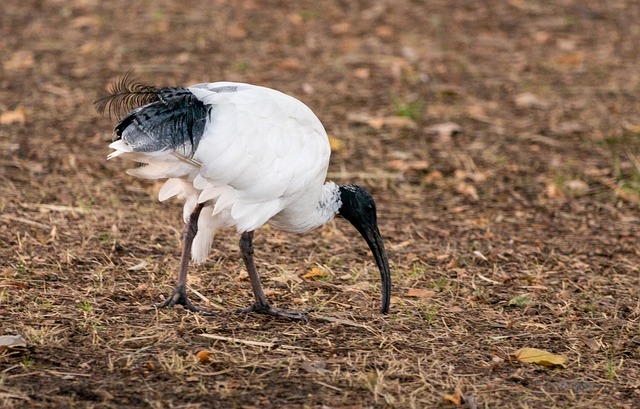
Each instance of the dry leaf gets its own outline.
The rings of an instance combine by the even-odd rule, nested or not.
[[[301,368],[307,371],[307,372],[312,373],[324,374],[328,372],[327,366],[325,362],[321,361],[315,361],[311,362],[304,362],[301,364]]]
[[[580,180],[574,179],[575,180],[570,180],[565,183],[565,187],[570,191],[575,194],[584,194],[588,192],[589,188],[588,184],[585,182]]]
[[[416,124],[412,119],[406,117],[394,116],[382,117],[384,116],[372,116],[366,113],[350,113],[346,116],[348,120],[353,123],[360,123],[368,125],[376,130],[378,130],[384,127],[399,128],[415,128]]]
[[[27,345],[26,341],[22,335],[5,335],[0,337],[0,353],[16,351],[26,347]]]
[[[303,62],[299,59],[293,57],[290,57],[283,59],[278,65],[281,69],[289,71],[297,71],[303,68],[304,68],[304,66]]]
[[[209,362],[211,357],[211,353],[209,351],[205,350],[201,350],[196,353],[196,358],[199,363],[205,363]]]
[[[292,282],[294,283],[298,283],[302,282],[302,279],[295,274],[292,274],[286,273],[272,278],[271,277],[271,281],[273,281],[281,283],[287,285]]]
[[[413,170],[426,170],[429,166],[429,162],[424,160],[407,161],[402,159],[397,159],[389,162],[389,168],[402,172]]]
[[[574,66],[583,63],[585,55],[583,52],[570,52],[562,55],[556,58],[556,62],[561,65],[568,66]]]
[[[463,401],[463,396],[461,391],[460,388],[455,388],[453,394],[446,394],[443,396],[444,400],[453,404],[456,406],[461,406]]]
[[[355,78],[362,79],[366,79],[370,77],[370,69],[368,68],[357,68],[352,73]]]
[[[148,265],[149,267],[150,263],[146,261],[142,261],[142,262],[127,269],[129,271],[139,271],[145,269]]]
[[[308,279],[311,278],[321,277],[325,277],[326,275],[326,273],[320,269],[315,267],[301,277],[306,278]]]
[[[26,116],[25,111],[23,107],[20,107],[14,110],[3,112],[0,116],[0,125],[9,125],[15,123],[24,124],[26,121]]]
[[[424,298],[431,297],[435,295],[435,291],[431,290],[416,288],[411,288],[407,290],[406,295],[407,297]]]
[[[461,126],[455,123],[451,122],[444,123],[433,125],[425,129],[427,135],[444,137],[447,138],[462,132]]]
[[[239,25],[236,25],[238,24],[230,26],[227,30],[227,36],[233,39],[243,39],[247,37],[247,32],[244,28]]]
[[[21,50],[13,53],[3,64],[4,69],[7,71],[22,71],[26,69],[30,68],[34,65],[35,61],[35,57],[33,51],[27,50]]]
[[[345,149],[345,144],[342,140],[335,137],[331,135],[329,135],[329,141],[330,147],[332,152],[339,152]]]
[[[331,33],[339,35],[346,34],[351,30],[351,26],[349,22],[347,21],[343,22],[337,23],[331,26]]]
[[[456,185],[456,190],[457,192],[465,195],[468,196],[474,200],[479,200],[479,195],[478,197],[477,189],[473,185],[463,182],[461,182]]]
[[[515,96],[514,101],[516,106],[520,108],[543,108],[547,106],[546,102],[542,101],[539,97],[529,92],[525,92],[519,94]]]
[[[551,367],[560,366],[564,368],[566,367],[567,358],[561,355],[556,355],[544,350],[533,348],[522,348],[515,353],[516,359],[522,362],[531,363]]]

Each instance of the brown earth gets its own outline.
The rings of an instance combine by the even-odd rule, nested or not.
[[[373,407],[560,408],[640,408],[640,70],[640,8],[636,1],[323,1],[176,1],[18,0],[0,3],[0,334],[22,334],[28,345],[0,355],[0,406],[4,408],[90,407],[95,408],[362,408]],[[126,176],[127,162],[105,160],[114,120],[97,115],[92,103],[97,92],[129,70],[143,81],[165,86],[224,80],[250,82],[282,90],[305,101],[322,119],[335,145],[329,177],[339,183],[357,182],[374,192],[393,271],[394,287],[391,314],[379,315],[379,277],[368,250],[348,224],[340,220],[300,237],[262,227],[256,234],[256,256],[269,296],[281,307],[316,309],[306,324],[232,312],[252,300],[233,230],[218,235],[209,263],[191,269],[190,292],[195,301],[216,313],[208,318],[178,308],[158,311],[148,306],[170,293],[180,252],[181,204],[157,202],[159,184]],[[540,348],[569,358],[565,367],[548,367],[516,361],[513,354],[522,347]],[[311,271],[323,273],[318,277],[302,277]]]

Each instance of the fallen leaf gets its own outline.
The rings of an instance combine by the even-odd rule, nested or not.
[[[344,22],[337,23],[331,26],[331,32],[338,35],[347,34],[351,29],[351,25],[348,21],[344,21]]]
[[[546,102],[542,101],[538,96],[529,92],[525,92],[519,94],[515,96],[514,100],[515,104],[518,108],[543,108],[547,106]]]
[[[101,19],[96,16],[81,16],[74,19],[71,23],[71,27],[74,29],[84,29],[94,27],[99,27]]]
[[[586,346],[590,348],[593,351],[598,351],[600,348],[598,341],[588,338],[582,338],[582,340]]]
[[[479,200],[479,195],[478,197],[477,189],[473,185],[463,182],[461,182],[456,185],[456,191],[469,197],[474,200]]]
[[[382,25],[377,27],[375,31],[377,36],[381,37],[382,38],[390,38],[394,36],[393,28],[389,26],[385,25]]]
[[[278,65],[281,69],[289,71],[297,71],[303,68],[304,66],[303,62],[299,59],[293,57],[289,57],[281,61]]]
[[[243,39],[247,37],[247,32],[244,28],[237,24],[233,25],[231,25],[227,30],[227,36],[233,39]]]
[[[553,354],[547,351],[535,348],[522,348],[515,353],[516,359],[522,362],[531,363],[549,367],[553,367],[560,366],[564,368],[566,367],[567,358],[565,356]]]
[[[451,122],[442,123],[433,125],[425,129],[427,135],[434,136],[445,137],[450,137],[457,134],[462,132],[461,126],[455,123]]]
[[[556,60],[558,64],[566,66],[574,66],[583,63],[585,55],[583,52],[570,52],[559,56]]]
[[[127,269],[129,271],[138,271],[142,270],[148,266],[150,265],[150,263],[146,261],[142,261],[142,262]]]
[[[460,388],[455,388],[453,394],[446,394],[443,396],[444,400],[453,404],[456,406],[460,406],[462,405],[463,397]]]
[[[35,61],[35,56],[33,51],[27,50],[21,50],[13,53],[3,64],[4,69],[7,71],[22,71],[26,69],[30,68],[34,65]]]
[[[426,170],[429,166],[429,162],[424,160],[407,161],[402,159],[396,159],[389,162],[389,168],[402,172],[413,170]]]
[[[331,135],[328,136],[329,140],[330,148],[332,152],[339,152],[344,150],[346,146],[344,142],[344,141],[335,137]]]
[[[570,180],[565,183],[565,187],[570,191],[575,194],[584,194],[588,192],[589,188],[588,184],[585,182],[580,180],[574,179],[575,180]]]
[[[5,353],[5,352],[9,353],[13,352],[18,351],[27,347],[26,341],[22,335],[5,335],[0,337],[0,353]]]
[[[400,128],[415,128],[416,124],[413,120],[407,117],[395,116],[389,116],[385,117],[381,116],[372,116],[366,113],[349,113],[347,116],[347,120],[353,123],[358,123],[365,124],[376,130],[382,129],[383,127]]]
[[[271,281],[279,282],[287,285],[292,282],[294,283],[298,283],[302,282],[302,279],[295,274],[292,274],[287,273],[271,278]]]
[[[328,370],[326,367],[326,363],[322,361],[314,361],[312,362],[303,362],[301,365],[302,369],[306,370],[307,372],[312,373],[324,374],[328,372]]]
[[[322,277],[326,277],[326,273],[322,270],[316,267],[315,267],[301,277],[309,279],[310,278]]]
[[[25,111],[23,107],[20,107],[14,110],[3,112],[0,116],[0,125],[9,125],[15,123],[24,124],[26,121],[26,116]]]
[[[209,351],[205,350],[201,350],[196,353],[196,358],[199,363],[205,363],[209,362],[211,357],[211,353]]]
[[[361,79],[365,79],[369,78],[370,74],[370,69],[368,68],[357,68],[352,73],[355,78]]]
[[[428,185],[432,184],[437,181],[443,179],[443,174],[439,171],[435,170],[427,174],[423,179],[423,183]]]
[[[407,290],[406,295],[407,297],[424,298],[431,297],[435,295],[435,291],[431,290],[424,289],[418,288],[411,288]]]
[[[26,341],[22,335],[3,335],[5,336],[0,336],[0,348],[3,347],[9,347],[7,348],[16,347],[26,347]]]

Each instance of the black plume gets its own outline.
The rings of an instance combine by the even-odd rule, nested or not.
[[[110,117],[114,116],[119,120],[126,114],[134,109],[153,102],[159,101],[159,94],[160,88],[143,84],[134,80],[130,71],[119,80],[111,84],[108,91],[99,94],[94,103],[98,112],[102,115],[107,111]]]

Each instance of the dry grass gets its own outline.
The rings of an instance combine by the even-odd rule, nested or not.
[[[466,408],[640,407],[640,141],[637,63],[639,56],[638,9],[629,1],[599,2],[395,2],[391,5],[330,2],[277,3],[217,1],[208,9],[191,2],[141,2],[122,4],[79,1],[12,2],[0,5],[0,147],[5,154],[0,159],[0,334],[23,334],[29,348],[0,356],[0,406],[8,408],[83,407],[103,408],[320,407],[455,407],[443,397],[459,388]],[[127,177],[123,162],[105,163],[112,121],[96,116],[91,101],[110,79],[132,68],[143,79],[165,85],[225,79],[265,84],[296,95],[313,107],[339,142],[332,158],[331,175],[336,182],[356,182],[370,187],[379,204],[379,218],[390,256],[394,285],[391,314],[378,315],[379,275],[363,242],[340,220],[304,236],[291,236],[266,227],[256,234],[256,256],[270,298],[279,306],[316,309],[307,325],[232,312],[252,299],[233,231],[220,233],[208,263],[191,269],[192,300],[216,312],[213,317],[148,307],[170,293],[178,263],[181,224],[179,203],[156,203],[158,184]],[[568,357],[567,368],[547,368],[513,361],[512,354],[521,347],[542,348]],[[449,121],[459,124],[462,134],[433,134],[428,127]],[[314,267],[326,274],[315,280],[301,277]],[[199,351],[209,351],[207,359],[197,360]]]

